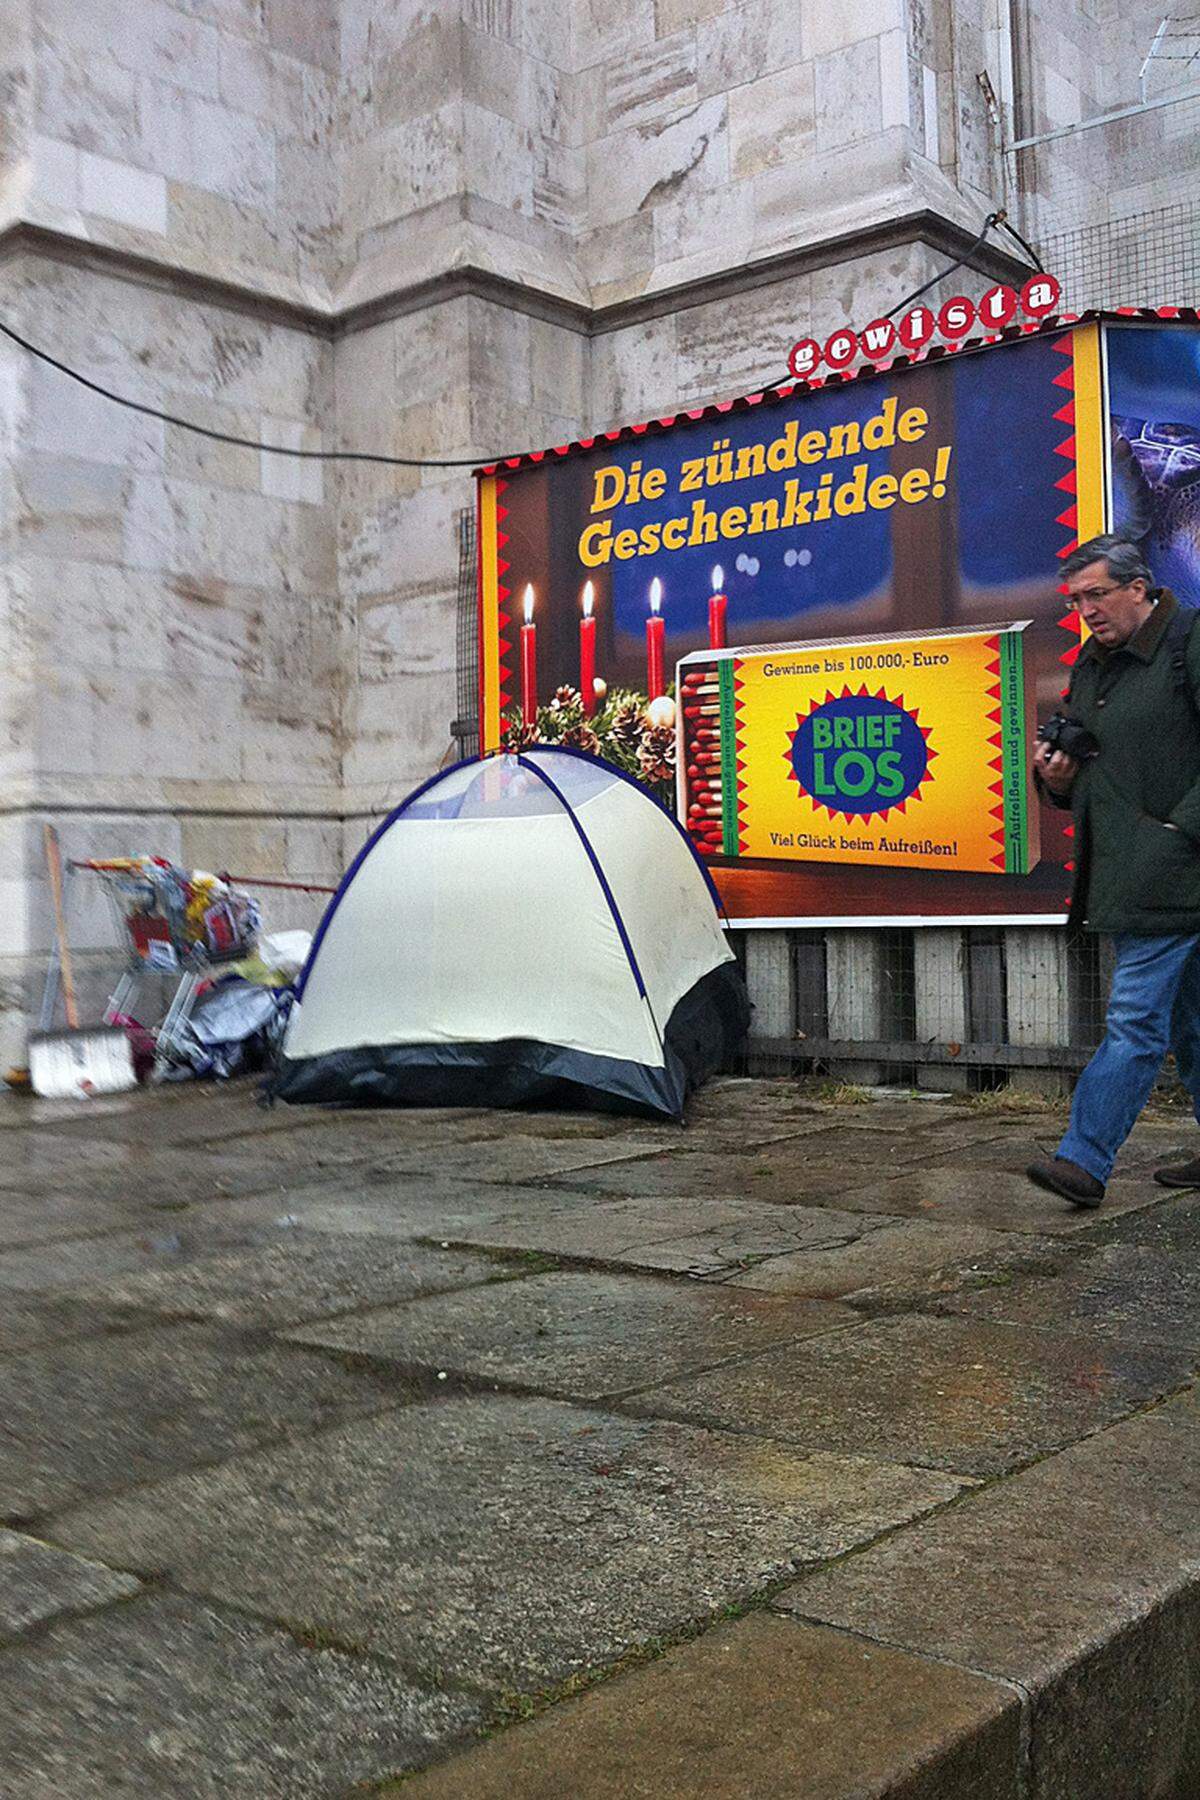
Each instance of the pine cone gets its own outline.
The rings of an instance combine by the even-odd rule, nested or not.
[[[594,730],[585,723],[571,726],[563,731],[560,742],[565,747],[581,750],[593,755],[600,754],[600,742]]]
[[[555,710],[582,709],[582,699],[578,690],[570,685],[562,685],[556,689],[551,705]]]
[[[643,779],[652,784],[669,782],[675,778],[675,733],[673,727],[646,728],[638,752],[638,766]]]
[[[502,748],[511,754],[533,746],[539,742],[537,726],[527,725],[518,718],[508,724],[502,735]]]
[[[631,755],[640,749],[645,726],[641,707],[635,701],[628,701],[619,706],[613,716],[609,735],[615,747]]]

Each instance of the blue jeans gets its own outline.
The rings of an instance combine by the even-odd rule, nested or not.
[[[1107,1181],[1117,1153],[1148,1099],[1168,1048],[1174,1052],[1180,1077],[1191,1096],[1196,1117],[1200,1115],[1200,934],[1157,935],[1126,933],[1115,935],[1116,962],[1103,1041],[1079,1078],[1072,1104],[1069,1127],[1056,1154],[1077,1164],[1103,1183]]]

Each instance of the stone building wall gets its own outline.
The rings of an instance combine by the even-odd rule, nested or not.
[[[342,866],[342,645],[333,506],[337,495],[324,469],[224,446],[112,406],[6,345],[0,351],[0,439],[3,443],[0,603],[6,654],[0,729],[0,852],[4,874],[0,970],[0,1058],[12,1058],[51,931],[40,822],[53,819],[68,857],[152,849],[194,864],[328,881]],[[332,128],[339,50],[334,14],[314,6],[211,5],[3,0],[4,89],[20,96],[0,171],[0,294],[5,320],[61,358],[132,398],[244,436],[315,447],[334,422],[334,356],[327,315],[338,262]],[[82,949],[113,939],[96,889],[75,883],[72,932]],[[106,956],[85,986],[90,997],[113,966]]]
[[[1000,140],[1118,100],[1141,17],[1099,0],[359,0],[0,0],[0,309],[16,328],[120,392],[228,432],[305,448],[346,446],[417,459],[482,458],[750,389],[780,376],[792,340],[889,307],[964,251],[991,206],[1006,202],[1025,231],[1181,183],[1186,159],[1169,112],[1058,159],[1039,152],[1005,162]],[[39,825],[56,819],[68,854],[149,848],[250,874],[331,880],[374,820],[451,751],[458,515],[473,499],[466,469],[298,463],[208,441],[109,406],[0,343],[0,1059],[16,1053],[27,995],[50,940]],[[997,240],[951,281],[971,292],[1021,266]],[[104,935],[95,908],[76,922],[84,945]]]

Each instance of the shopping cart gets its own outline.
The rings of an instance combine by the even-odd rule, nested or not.
[[[191,877],[175,866],[153,857],[84,860],[72,866],[95,873],[104,886],[124,956],[121,972],[104,1011],[104,1024],[131,1027],[141,1023],[140,1009],[150,983],[166,984],[171,994],[154,1036],[153,1079],[161,1079],[178,1055],[181,1036],[203,988],[219,974],[222,967],[250,955],[260,921],[256,905],[247,896],[215,877]]]

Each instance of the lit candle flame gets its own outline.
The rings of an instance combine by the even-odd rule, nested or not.
[[[718,594],[721,590],[724,582],[724,572],[721,565],[717,565],[713,568],[711,577],[713,592]]]
[[[656,576],[650,584],[649,601],[651,611],[655,614],[659,614],[662,596],[662,581]]]
[[[593,612],[594,600],[594,583],[589,579],[585,584],[582,597],[582,609],[584,618],[590,618]]]
[[[524,618],[526,624],[531,624],[533,619],[534,601],[534,589],[532,584],[527,584],[523,595]]]

